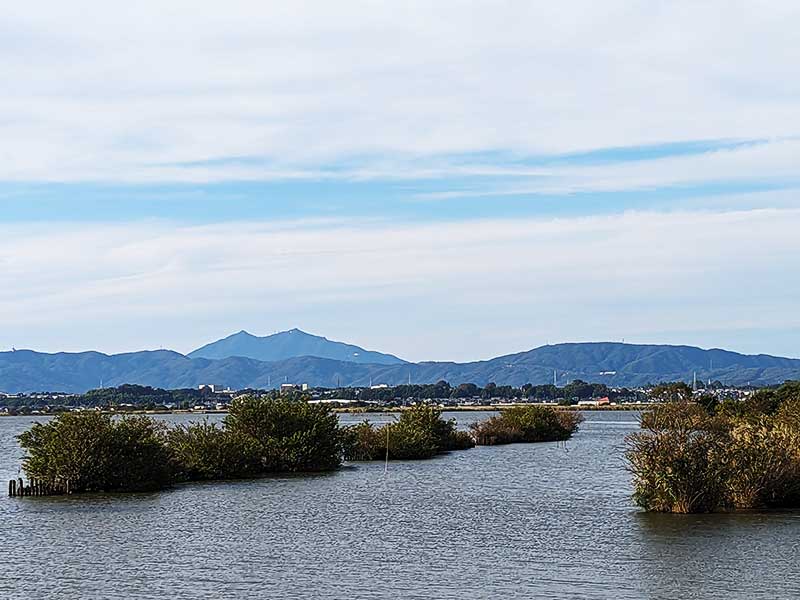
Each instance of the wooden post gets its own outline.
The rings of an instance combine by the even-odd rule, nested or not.
[[[16,495],[16,481],[12,479],[12,480],[9,481],[9,497],[15,497]]]
[[[24,496],[24,483],[22,479],[23,478],[19,478],[17,484],[18,492],[18,496]]]

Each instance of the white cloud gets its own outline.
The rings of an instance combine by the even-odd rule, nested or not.
[[[193,1],[116,3],[94,1],[17,3],[5,9],[0,22],[0,78],[4,83],[0,114],[0,180],[212,180],[300,174],[345,157],[362,157],[367,169],[373,156],[414,156],[498,148],[537,153],[693,139],[776,138],[800,134],[800,86],[796,73],[800,50],[795,38],[800,8],[796,2],[774,2],[756,7],[751,2],[630,2],[599,2],[337,2],[270,3]],[[261,156],[270,160],[270,169],[228,165],[187,170],[168,164],[230,156]],[[656,178],[678,180],[686,160]],[[566,185],[581,184],[582,177],[567,173]],[[736,175],[735,166],[727,164],[722,175]]]
[[[734,331],[740,348],[785,353],[786,347],[769,347],[760,331],[800,328],[796,308],[800,295],[798,280],[800,209],[773,209],[715,213],[632,213],[603,217],[394,224],[372,221],[292,223],[240,223],[194,227],[165,223],[86,225],[18,225],[7,227],[0,242],[0,346],[32,346],[47,350],[99,348],[108,351],[130,350],[160,344],[186,351],[211,339],[245,327],[261,334],[295,326],[417,359],[468,359],[528,348],[542,343],[580,339],[673,340],[719,346]]]

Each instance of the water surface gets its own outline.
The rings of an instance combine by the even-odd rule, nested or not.
[[[800,513],[686,516],[641,514],[631,503],[629,478],[621,458],[624,435],[637,427],[636,416],[621,412],[592,412],[570,443],[477,448],[421,462],[392,462],[386,476],[383,463],[356,463],[330,475],[187,485],[156,494],[11,499],[0,497],[0,598],[20,597],[66,599],[366,598],[461,599],[465,598],[772,599],[800,597]],[[31,417],[0,418],[0,476],[4,482],[16,475],[21,453],[13,437],[31,424]],[[486,415],[456,413],[461,425]],[[168,420],[179,421],[198,417],[172,416]],[[345,415],[341,420],[354,421],[364,418]]]

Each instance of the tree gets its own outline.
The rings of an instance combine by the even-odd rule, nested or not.
[[[476,384],[472,383],[463,383],[451,391],[451,398],[471,398],[480,395],[480,390]]]

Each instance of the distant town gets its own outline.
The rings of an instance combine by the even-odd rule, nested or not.
[[[337,409],[365,411],[391,410],[421,404],[427,404],[453,410],[473,410],[483,408],[499,408],[513,404],[537,403],[582,409],[615,408],[632,409],[642,405],[679,399],[738,400],[746,398],[759,388],[752,386],[727,386],[719,382],[695,382],[691,385],[681,382],[662,383],[636,388],[619,388],[576,380],[562,387],[551,385],[500,386],[490,383],[483,387],[467,382],[454,387],[444,381],[433,384],[392,386],[380,384],[363,387],[320,388],[301,383],[284,383],[274,390],[250,389],[234,390],[219,384],[203,384],[195,388],[169,390],[131,384],[92,390],[83,394],[72,394],[54,391],[20,394],[0,393],[0,415],[46,415],[69,411],[102,410],[117,412],[191,412],[210,413],[227,411],[232,401],[244,396],[292,396],[305,402],[328,404]]]

